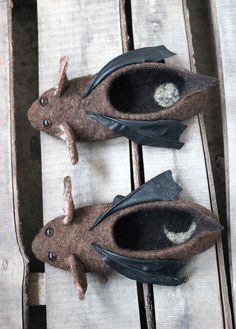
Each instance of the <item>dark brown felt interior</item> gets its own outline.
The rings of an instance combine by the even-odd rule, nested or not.
[[[149,69],[136,68],[135,70],[132,70],[120,75],[115,79],[113,81],[108,92],[108,96],[113,107],[117,110],[121,112],[128,113],[150,113],[166,109],[158,105],[154,98],[154,92],[158,86],[164,83],[171,82],[175,84],[179,91],[181,96],[184,86],[184,79],[175,73],[168,70],[162,69],[155,70]]]
[[[187,211],[167,209],[143,209],[133,213],[124,216],[119,219],[114,226],[113,231],[115,241],[120,248],[135,250],[156,250],[170,247],[174,245],[167,238],[164,233],[164,227],[168,230],[176,233],[181,232],[186,232],[189,228],[194,217]]]

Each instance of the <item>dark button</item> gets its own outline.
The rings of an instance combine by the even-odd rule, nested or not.
[[[57,259],[57,255],[53,252],[48,252],[48,259],[51,261],[55,261]]]
[[[47,229],[46,227],[45,234],[47,237],[52,237],[54,233],[54,232],[53,228],[49,227]]]
[[[47,127],[45,128],[51,127],[52,123],[51,124],[51,120],[47,119],[43,119],[45,120],[42,120],[41,124],[45,127]]]
[[[42,106],[46,106],[48,102],[48,99],[45,97],[40,97],[39,100],[39,104]]]

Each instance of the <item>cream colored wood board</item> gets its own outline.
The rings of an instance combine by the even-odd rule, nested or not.
[[[185,270],[185,274],[189,279],[187,283],[177,287],[170,287],[154,286],[155,307],[157,327],[161,329],[166,328],[215,328],[219,329],[224,327],[222,316],[222,308],[215,246],[211,249],[191,259]],[[185,122],[188,127],[180,139],[186,143],[181,150],[176,150],[148,147],[143,147],[143,152],[145,179],[147,180],[167,169],[171,169],[176,180],[183,189],[180,198],[199,203],[210,209],[210,200],[205,161],[198,118],[194,117]],[[132,15],[134,44],[135,48],[165,44],[168,49],[178,54],[170,59],[166,63],[190,69],[190,62],[186,26],[187,17],[184,13],[183,3],[179,0],[165,2],[145,0],[141,2],[137,0],[132,0]]]
[[[11,122],[13,110],[12,87],[12,61],[11,26],[11,12],[10,1],[2,0],[0,3],[0,88],[1,95],[0,100],[0,148],[1,152],[0,159],[0,211],[1,215],[0,224],[0,329],[23,329],[23,322],[22,288],[24,271],[23,260],[19,248],[16,235],[13,194],[12,147],[11,148],[12,139]]]
[[[230,252],[231,274],[234,313],[236,316],[236,226],[235,222],[236,212],[236,143],[236,113],[235,109],[236,99],[236,61],[235,57],[236,51],[236,38],[235,40],[236,27],[235,23],[236,17],[236,3],[232,0],[220,1],[222,0],[212,0],[211,2],[212,16],[214,25],[218,64],[218,69],[221,89],[222,109],[222,114],[224,126],[224,135],[225,157],[226,174],[227,196],[227,212],[229,231],[229,244]]]
[[[68,55],[70,59],[68,74],[69,78],[96,72],[108,61],[122,52],[119,11],[119,2],[115,0],[96,1],[74,0],[38,0],[39,57],[40,92],[55,85],[58,66],[60,56]],[[116,194],[127,194],[130,190],[130,166],[128,141],[124,138],[119,138],[109,141],[93,143],[77,143],[80,155],[80,163],[75,166],[71,165],[65,143],[42,133],[41,137],[42,157],[43,193],[44,223],[62,213],[62,205],[63,177],[69,174],[72,178],[73,192],[76,207],[103,202],[111,202]],[[113,272],[107,284],[103,284],[99,276],[94,274],[88,275],[88,290],[84,301],[80,301],[75,294],[71,274],[46,265],[45,274],[46,290],[47,322],[48,329],[85,328],[112,328],[116,329],[127,328],[140,328],[139,319],[136,283]]]
[[[28,302],[30,306],[44,305],[46,304],[45,293],[45,282],[44,273],[33,272],[35,273],[29,273],[28,292]]]

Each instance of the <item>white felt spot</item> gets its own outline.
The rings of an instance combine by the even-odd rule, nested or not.
[[[154,98],[158,105],[162,107],[169,107],[176,103],[180,98],[180,94],[179,90],[175,85],[174,83],[164,83],[162,84],[156,88],[154,95]]]
[[[167,230],[165,226],[164,227],[164,232],[167,238],[174,244],[178,244],[183,243],[186,241],[192,236],[196,229],[197,225],[195,222],[192,222],[192,223],[189,228],[188,231],[184,232],[179,232],[177,233]]]

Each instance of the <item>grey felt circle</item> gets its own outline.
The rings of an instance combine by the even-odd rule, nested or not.
[[[164,83],[157,87],[154,94],[154,98],[158,105],[162,107],[169,107],[175,104],[180,98],[180,94],[179,90],[174,83],[170,82],[166,83]]]

